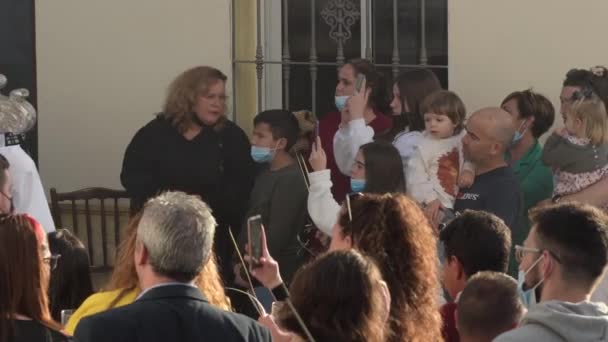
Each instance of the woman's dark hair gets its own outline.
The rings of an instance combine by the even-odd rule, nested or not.
[[[516,102],[520,117],[523,119],[534,117],[534,121],[530,129],[531,132],[534,138],[538,139],[540,137],[550,129],[554,122],[555,116],[555,110],[550,100],[541,94],[534,92],[530,89],[522,91],[516,91],[510,94],[502,101],[501,106],[512,100]]]
[[[589,70],[585,69],[571,69],[566,75],[563,85],[565,87],[569,86],[572,87],[579,87],[582,89],[589,88],[603,100],[604,104],[608,109],[608,69],[603,66],[596,66]]]
[[[401,157],[397,149],[391,143],[380,141],[363,144],[360,148],[365,161],[366,183],[364,191],[370,193],[379,193],[377,194],[396,192],[405,192],[405,183],[403,171],[403,166]]]
[[[402,120],[398,120],[400,127],[392,127],[399,132],[403,131],[407,125],[410,131],[423,131],[425,128],[423,114],[420,107],[425,98],[432,93],[442,89],[440,82],[436,75],[428,69],[422,68],[403,72],[397,76],[395,83],[399,89],[401,103],[403,110],[401,114]],[[405,112],[406,104],[409,110]]]
[[[83,243],[67,229],[61,229],[48,234],[49,246],[52,254],[57,254],[61,255],[57,262],[57,267],[51,272],[51,276],[49,290],[49,298],[52,317],[56,320],[60,320],[60,316],[61,310],[68,309],[75,309],[79,307],[85,299],[93,293],[93,289],[90,272],[89,263],[89,257],[86,249]]]
[[[391,306],[388,326],[389,334],[386,341],[441,341],[441,320],[438,308],[439,279],[438,274],[437,237],[420,208],[414,201],[402,194],[364,194],[351,200],[352,222],[349,217],[348,210],[342,210],[337,224],[342,228],[342,234],[351,238],[353,247],[371,257],[381,270],[382,276],[387,283],[391,297]]]
[[[350,341],[383,342],[385,333],[384,304],[381,283],[382,278],[378,269],[372,260],[353,250],[331,252],[321,256],[299,270],[294,277],[290,289],[290,299],[305,323],[311,334],[318,341]],[[281,327],[302,337],[306,336],[298,321],[289,307],[285,305],[280,310],[278,314]]]
[[[354,59],[347,62],[347,65],[352,66],[355,72],[355,78],[360,74],[364,74],[366,78],[366,87],[371,88],[371,93],[369,97],[369,106],[375,110],[384,114],[390,114],[390,98],[386,81],[384,75],[377,70],[373,63],[365,59]]]
[[[13,341],[15,331],[13,315],[20,314],[28,317],[48,327],[59,330],[60,326],[52,320],[48,307],[47,286],[48,275],[44,268],[43,263],[42,243],[37,236],[36,229],[42,231],[42,227],[36,227],[37,222],[24,214],[18,215],[6,215],[0,216],[0,342]]]

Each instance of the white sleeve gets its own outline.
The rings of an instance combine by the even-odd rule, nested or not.
[[[374,131],[371,127],[366,125],[364,119],[356,119],[346,124],[341,126],[335,134],[333,141],[334,156],[339,170],[345,175],[349,176],[357,153],[360,147],[365,144],[373,141]]]
[[[11,174],[13,182],[11,191],[13,196],[13,202],[16,213],[28,213],[38,221],[42,225],[46,232],[50,232],[55,231],[55,226],[41,181],[39,174],[33,161],[19,146],[12,146],[5,148],[7,150],[2,152],[9,161],[10,165],[9,170]]]
[[[334,199],[330,190],[332,185],[330,178],[330,170],[326,169],[319,171],[309,173],[309,177],[310,185],[307,205],[309,214],[314,224],[324,233],[331,236],[333,226],[336,222],[341,207]]]
[[[415,147],[408,161],[407,167],[406,186],[407,194],[420,204],[425,204],[437,199],[436,193],[435,193],[432,179],[428,173],[422,154],[419,148]]]

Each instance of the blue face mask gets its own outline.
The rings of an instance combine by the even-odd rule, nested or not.
[[[351,186],[351,190],[354,192],[363,192],[365,187],[366,183],[365,179],[355,179],[351,178],[350,180]]]
[[[517,288],[520,299],[525,307],[529,309],[534,306],[537,302],[535,291],[538,286],[541,285],[544,279],[542,279],[534,286],[528,289],[524,290],[523,288],[525,284],[525,276],[541,261],[544,256],[539,257],[526,272],[521,270],[518,273],[518,286]]]
[[[335,104],[338,110],[341,111],[343,110],[346,105],[349,96],[335,96]]]
[[[251,156],[253,160],[257,163],[268,163],[272,161],[273,157],[273,152],[270,148],[264,147],[259,147],[255,145],[251,146]]]
[[[512,146],[516,145],[523,137],[528,127],[527,126],[527,121],[524,121],[520,126],[515,132],[512,138],[511,145]],[[523,126],[523,131],[522,129]]]

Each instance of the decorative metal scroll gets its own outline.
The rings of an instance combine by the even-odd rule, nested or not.
[[[331,0],[322,11],[321,15],[325,21],[330,27],[329,37],[337,43],[337,55],[336,60],[340,66],[345,62],[343,47],[346,41],[352,37],[351,28],[359,19],[361,14],[354,2],[351,0]]]

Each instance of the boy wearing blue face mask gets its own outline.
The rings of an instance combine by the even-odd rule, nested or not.
[[[299,126],[296,117],[290,112],[283,110],[268,110],[258,114],[254,119],[254,127],[251,139],[251,158],[263,168],[257,177],[250,197],[250,201],[246,217],[261,215],[266,234],[269,253],[278,261],[282,275],[287,283],[303,261],[302,255],[297,237],[306,224],[306,214],[307,188],[301,171],[296,161],[289,152],[297,139],[299,131]],[[247,242],[247,230],[245,226],[241,234],[241,248]]]

